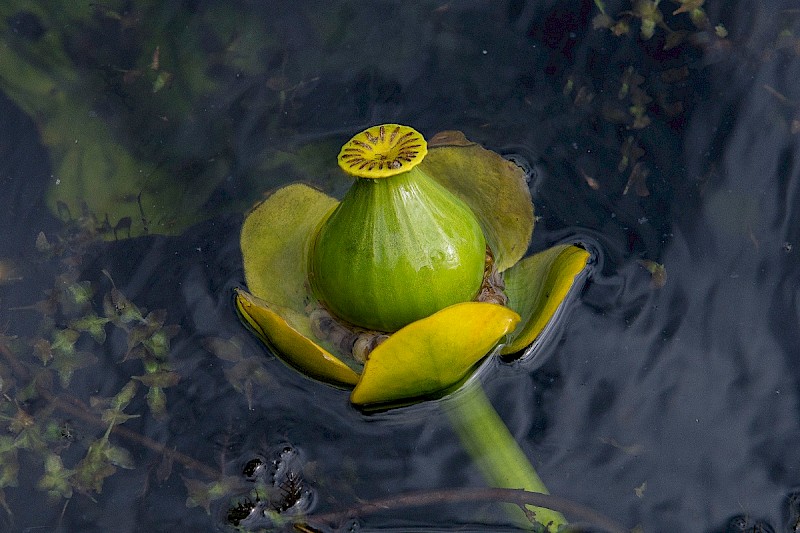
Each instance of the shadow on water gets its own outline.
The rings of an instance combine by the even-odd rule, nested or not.
[[[178,196],[192,219],[178,235],[145,235],[72,244],[81,251],[72,263],[36,250],[39,231],[54,245],[66,225],[75,237],[79,212],[51,213],[45,200],[57,169],[39,122],[1,75],[0,265],[15,271],[0,281],[0,337],[24,363],[24,373],[5,358],[0,368],[5,434],[1,436],[0,527],[12,531],[112,531],[225,530],[232,514],[244,521],[253,506],[271,515],[339,512],[360,502],[415,491],[484,486],[436,402],[368,417],[349,406],[346,392],[309,381],[275,359],[238,323],[231,291],[244,283],[238,241],[242,212],[268,190],[299,178],[338,194],[347,184],[326,167],[342,139],[368,124],[396,121],[412,124],[428,134],[452,128],[529,166],[537,217],[532,250],[575,237],[597,244],[599,260],[595,273],[535,363],[493,364],[483,376],[487,394],[553,493],[648,532],[796,531],[800,526],[800,412],[800,290],[800,165],[796,151],[800,132],[800,15],[793,3],[707,2],[703,9],[712,25],[700,33],[675,2],[661,2],[664,19],[645,40],[630,2],[599,2],[613,20],[629,20],[629,33],[617,36],[598,19],[598,3],[512,0],[497,3],[320,3],[230,4],[256,21],[237,34],[257,57],[223,56],[237,44],[193,21],[210,21],[215,2],[191,2],[159,12],[132,5],[118,18],[96,15],[84,23],[96,33],[69,42],[72,65],[96,92],[96,108],[137,155],[154,159],[187,187]],[[143,369],[145,358],[127,357],[133,341],[124,328],[106,324],[107,339],[97,343],[84,333],[74,345],[97,358],[92,367],[75,370],[67,387],[42,382],[35,387],[62,391],[60,408],[44,395],[21,390],[42,355],[37,340],[69,326],[62,314],[23,309],[77,281],[90,281],[93,291],[85,305],[102,314],[105,297],[116,290],[144,311],[167,310],[162,327],[177,324],[167,360],[180,381],[164,387],[167,416],[155,416],[144,381],[124,412],[141,416],[123,422],[110,441],[129,450],[134,468],[117,467],[96,489],[47,496],[40,481],[47,471],[40,447],[60,452],[64,468],[75,468],[108,425],[79,414],[93,398],[110,398]],[[213,86],[194,94],[168,119],[173,100],[121,83],[121,71],[132,72],[145,37],[141,18],[170,27],[177,19],[196,32]],[[460,502],[437,507],[399,508],[338,524],[344,530],[508,530],[498,506]],[[23,7],[4,19],[4,42],[16,46],[52,31]],[[61,435],[18,447],[20,412],[53,420]],[[228,496],[214,500],[208,482],[216,476]],[[162,69],[170,68],[169,40],[163,36]],[[126,37],[112,45],[101,40],[113,35]],[[186,200],[192,187],[206,196]],[[667,41],[683,30],[686,40]]]

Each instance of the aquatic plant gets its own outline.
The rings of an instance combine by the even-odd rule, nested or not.
[[[177,234],[211,214],[201,207],[230,170],[222,139],[229,133],[221,121],[210,119],[207,108],[201,115],[217,124],[201,134],[185,125],[195,121],[197,102],[218,98],[230,106],[230,86],[209,72],[217,68],[234,68],[244,76],[263,68],[260,38],[264,34],[255,18],[241,17],[235,6],[226,4],[191,12],[163,10],[163,6],[114,2],[78,5],[70,2],[32,3],[25,0],[10,0],[0,5],[0,91],[33,119],[49,157],[53,176],[42,192],[51,211],[56,215],[66,208],[76,217],[90,212],[106,240],[149,234]],[[202,138],[202,150],[183,144],[178,138],[188,134]],[[201,46],[201,36],[212,36],[219,44],[214,50]],[[114,46],[96,46],[100,42],[114,42]],[[92,94],[105,94],[105,98],[95,99]]]
[[[166,310],[148,310],[133,302],[115,283],[110,271],[96,271],[94,276],[83,271],[105,247],[96,216],[89,212],[72,218],[65,209],[62,228],[55,234],[40,233],[35,240],[36,263],[54,274],[36,281],[45,290],[43,299],[21,307],[3,308],[21,319],[41,317],[33,332],[14,334],[15,321],[0,330],[0,381],[4,390],[0,403],[0,417],[7,432],[0,440],[0,503],[4,525],[27,519],[12,503],[18,496],[10,491],[29,490],[40,492],[51,504],[61,503],[64,511],[77,504],[74,499],[100,499],[109,478],[142,474],[139,452],[145,448],[160,458],[158,467],[149,473],[160,483],[179,472],[186,489],[186,507],[199,507],[210,513],[232,501],[227,520],[246,529],[253,521],[271,528],[290,522],[324,524],[335,515],[307,515],[310,488],[298,460],[284,461],[285,450],[265,455],[264,462],[288,462],[280,476],[257,477],[246,468],[238,476],[226,467],[205,464],[188,454],[138,432],[137,426],[148,417],[162,424],[169,420],[171,403],[166,401],[165,391],[191,386],[172,359],[171,346],[179,328],[169,324]],[[209,337],[202,342],[207,351],[219,358],[229,384],[253,405],[253,393],[275,384],[267,361],[257,354],[244,353],[242,339]],[[398,494],[393,501],[380,503],[383,509],[441,501],[467,501],[471,498],[497,502],[543,504],[602,525],[602,517],[562,499],[496,492],[471,495],[457,490],[441,493]],[[86,377],[108,363],[112,356],[121,381],[110,383],[104,394],[81,388]],[[3,259],[0,263],[0,284],[25,283],[32,264]],[[342,512],[370,513],[366,500],[361,507]]]
[[[524,259],[534,226],[533,208],[524,175],[516,165],[450,131],[434,137],[430,145],[411,127],[391,124],[372,127],[351,139],[339,153],[339,165],[356,179],[341,203],[304,184],[293,184],[277,190],[250,212],[242,227],[241,244],[248,290],[237,289],[236,304],[242,318],[284,361],[311,377],[334,385],[352,387],[351,403],[366,411],[391,408],[441,396],[463,385],[489,354],[515,354],[533,344],[586,266],[590,254],[579,246],[563,244]],[[455,428],[492,485],[546,492],[545,487],[475,381],[454,395],[449,412]],[[536,520],[555,529],[565,521],[561,515],[546,509],[535,509]]]
[[[138,418],[147,412],[156,420],[165,420],[168,407],[164,390],[177,385],[180,379],[170,360],[171,340],[179,331],[179,326],[168,324],[165,309],[149,311],[134,304],[115,286],[110,273],[102,271],[111,286],[105,294],[97,295],[99,283],[82,278],[80,269],[100,237],[92,216],[67,220],[57,235],[38,234],[35,245],[43,264],[54,264],[59,269],[43,299],[30,305],[11,309],[15,313],[27,316],[39,315],[41,319],[33,337],[26,337],[0,332],[0,415],[5,431],[0,442],[0,501],[10,522],[14,519],[13,511],[6,503],[6,490],[23,484],[25,473],[42,470],[35,487],[46,494],[49,502],[64,501],[64,508],[76,493],[92,498],[102,492],[106,480],[120,469],[129,470],[136,466],[130,444],[142,446],[163,455],[166,459],[213,478],[217,476],[216,471],[189,457],[124,426],[129,420]],[[110,384],[105,397],[98,390],[81,394],[72,387],[75,376],[96,368],[108,348],[106,341],[110,335],[123,340],[124,352],[118,355],[117,362],[131,370],[118,385]],[[147,411],[131,412],[132,403],[146,403]]]

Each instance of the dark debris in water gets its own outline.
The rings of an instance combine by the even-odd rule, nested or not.
[[[258,455],[248,460],[242,468],[242,475],[246,492],[238,496],[232,496],[231,501],[236,502],[225,511],[225,521],[232,526],[248,531],[255,531],[261,528],[271,528],[291,517],[298,517],[309,513],[313,508],[315,500],[315,491],[305,479],[303,472],[304,464],[297,449],[289,445],[277,446],[268,456]]]

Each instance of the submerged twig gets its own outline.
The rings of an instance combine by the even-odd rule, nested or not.
[[[588,527],[601,529],[609,533],[629,533],[629,530],[593,509],[562,497],[526,491],[519,489],[491,488],[475,488],[473,489],[456,489],[425,491],[416,492],[363,502],[344,510],[306,517],[304,523],[311,525],[333,524],[341,523],[349,518],[411,507],[476,502],[491,502],[515,504],[521,507],[532,506],[551,509],[581,520],[585,525],[574,522],[569,524],[567,531],[580,531]]]

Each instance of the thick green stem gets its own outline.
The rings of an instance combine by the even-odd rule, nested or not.
[[[449,397],[443,405],[454,429],[459,436],[463,445],[479,468],[489,484],[499,488],[524,489],[528,491],[550,494],[503,421],[494,409],[479,383],[475,382]],[[537,521],[548,526],[549,531],[556,532],[560,526],[567,523],[563,515],[550,509],[529,506],[528,509],[534,513]],[[530,525],[530,521],[520,507],[508,506],[509,511],[517,521]]]

